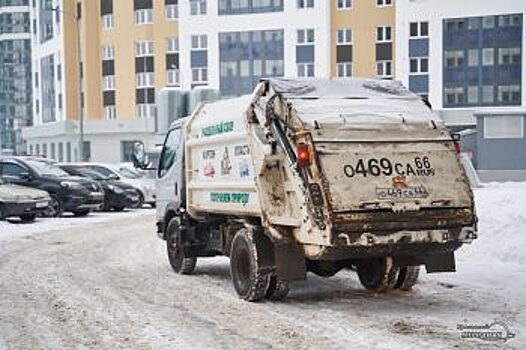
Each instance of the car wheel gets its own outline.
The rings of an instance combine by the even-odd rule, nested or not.
[[[83,217],[87,216],[90,212],[90,210],[88,209],[82,209],[84,210],[79,210],[73,211],[74,216],[77,217]]]
[[[144,196],[141,192],[139,195],[139,200],[131,205],[131,208],[135,209],[142,208],[144,203]]]
[[[34,214],[25,214],[20,216],[20,219],[25,223],[30,223],[35,221],[36,215],[36,214],[32,213]]]
[[[114,206],[113,209],[118,212],[120,212],[124,210],[125,208],[125,206]]]
[[[62,215],[63,207],[62,209],[62,204],[58,196],[54,194],[52,194],[48,206],[44,212],[43,211],[43,216],[46,217],[58,217]]]
[[[0,204],[0,221],[4,221],[6,218],[6,212],[5,208],[3,204]]]

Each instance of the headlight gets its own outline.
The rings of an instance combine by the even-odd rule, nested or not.
[[[60,183],[61,187],[68,189],[82,189],[83,187],[83,186],[75,182],[67,181],[63,181]]]
[[[124,191],[120,187],[113,185],[108,185],[108,189],[111,191],[112,191],[117,194],[122,194]]]

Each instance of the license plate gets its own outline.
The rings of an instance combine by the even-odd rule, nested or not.
[[[407,199],[420,198],[424,198],[428,197],[429,193],[427,191],[424,187],[404,187],[402,188],[376,188],[376,194],[378,199]]]
[[[48,206],[48,202],[37,202],[36,205],[37,208],[44,208]]]

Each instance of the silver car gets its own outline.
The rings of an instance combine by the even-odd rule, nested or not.
[[[35,220],[36,216],[47,208],[51,199],[48,193],[44,191],[17,185],[9,184],[5,183],[0,177],[0,220],[3,220],[9,217],[20,217],[23,222],[31,222]]]

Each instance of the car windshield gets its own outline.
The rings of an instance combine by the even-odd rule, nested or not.
[[[78,167],[74,169],[78,172],[78,173],[82,175],[90,178],[94,180],[108,180],[110,176],[107,176],[95,170],[86,168]]]
[[[26,162],[34,171],[40,175],[46,175],[60,177],[66,177],[70,175],[67,172],[56,166],[48,164],[44,162],[33,160],[27,160]]]
[[[120,167],[118,170],[120,175],[121,175],[126,178],[131,179],[138,179],[143,177],[138,173],[132,170],[125,167]]]

